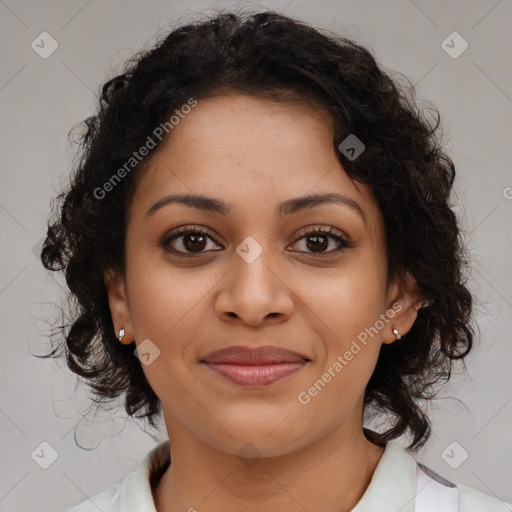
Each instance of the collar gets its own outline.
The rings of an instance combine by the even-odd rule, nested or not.
[[[152,482],[156,479],[157,475],[161,475],[170,463],[170,443],[168,438],[152,448],[139,462],[134,472],[128,475],[122,482],[118,491],[119,507],[121,512],[157,512],[154,503],[152,492]]]
[[[351,512],[380,512],[384,510],[400,510],[400,512],[413,512],[416,490],[416,472],[417,464],[414,458],[402,449],[388,442],[381,458],[377,465],[369,485],[360,500]],[[156,512],[153,498],[151,485],[167,468],[170,463],[170,445],[169,440],[164,440],[154,447],[140,460],[135,471],[127,476],[122,482],[118,490],[120,508],[122,512]]]
[[[384,452],[375,470],[369,485],[360,500],[350,512],[380,512],[384,510],[396,510],[402,512],[414,512],[416,489],[416,470],[417,464],[414,458],[402,449],[388,442],[385,447]]]

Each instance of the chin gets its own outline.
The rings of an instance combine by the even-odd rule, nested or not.
[[[288,423],[285,415],[278,420],[270,422],[260,417],[256,418],[253,413],[251,422],[247,417],[238,419],[239,421],[226,421],[222,423],[226,430],[220,427],[216,429],[217,434],[220,434],[221,438],[210,438],[209,443],[226,452],[244,458],[267,458],[285,455],[310,444],[322,434],[315,435],[314,430],[296,419],[292,420]]]

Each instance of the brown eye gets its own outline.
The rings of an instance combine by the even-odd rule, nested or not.
[[[210,250],[206,251],[209,241],[216,243],[209,231],[195,228],[184,228],[165,237],[161,244],[164,249],[172,253],[185,256],[192,255],[201,255],[207,252],[213,252]]]
[[[188,251],[193,252],[200,252],[205,249],[207,240],[205,236],[194,233],[182,235],[182,244],[184,248]]]
[[[329,237],[322,234],[320,235],[309,235],[306,237],[308,241],[306,245],[308,249],[312,250],[314,252],[323,252],[328,247],[329,243]]]
[[[332,226],[328,227],[321,227],[304,233],[293,245],[295,248],[301,240],[306,241],[304,245],[306,250],[298,251],[315,254],[319,256],[328,256],[347,248],[354,247],[350,243],[341,236],[331,233],[332,229]],[[330,245],[334,245],[334,248],[330,250],[326,250]]]

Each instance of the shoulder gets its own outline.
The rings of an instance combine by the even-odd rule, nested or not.
[[[453,510],[459,512],[512,512],[512,505],[508,504],[500,499],[493,497],[468,486],[454,484],[423,464],[417,462],[417,500],[421,502],[422,494],[426,495],[425,502],[434,503],[442,509],[445,505],[449,505],[448,510]]]
[[[407,450],[388,443],[384,456],[381,462],[389,472],[394,468],[398,468],[401,481],[407,483],[406,494],[401,498],[402,502],[409,496],[408,500],[403,508],[405,512],[431,512],[435,511],[452,512],[512,512],[512,504],[506,502],[470,487],[453,483],[428,467],[417,461]],[[391,481],[385,481],[386,487],[393,487]]]
[[[504,502],[497,498],[492,497],[473,488],[461,485],[457,485],[457,489],[459,490],[459,502],[460,512],[512,512],[512,504]]]

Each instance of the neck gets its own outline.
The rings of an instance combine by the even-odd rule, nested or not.
[[[173,423],[171,430],[172,463],[153,490],[155,505],[158,512],[173,512],[198,509],[213,512],[234,512],[244,508],[256,512],[262,512],[274,509],[290,512],[350,512],[361,498],[369,484],[384,449],[367,441],[362,432],[362,426],[358,429],[350,429],[343,425],[310,445],[282,456],[256,459],[244,465],[239,457],[216,449],[200,440],[188,431]]]

